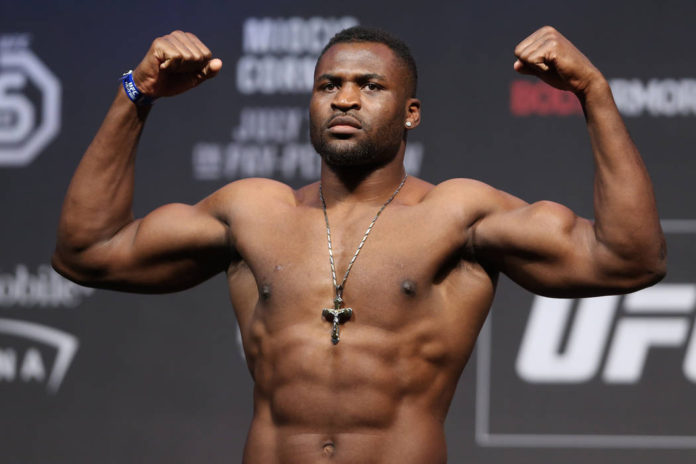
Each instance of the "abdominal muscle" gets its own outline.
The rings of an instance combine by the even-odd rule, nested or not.
[[[271,333],[262,320],[252,321],[250,331],[253,372],[255,381],[254,413],[243,461],[248,464],[303,464],[327,462],[346,463],[369,463],[434,464],[446,462],[446,451],[443,423],[461,368],[450,365],[446,340],[438,330],[437,323],[421,319],[405,324],[395,331],[368,325],[347,323],[341,326],[341,342],[335,346],[330,343],[330,325],[327,321],[298,322]]]

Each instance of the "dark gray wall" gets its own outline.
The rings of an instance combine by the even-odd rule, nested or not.
[[[136,65],[154,38],[176,28],[195,32],[225,63],[220,77],[182,96],[157,102],[142,140],[137,169],[135,211],[140,215],[165,202],[194,202],[228,182],[244,176],[270,176],[298,187],[317,178],[318,159],[308,146],[305,75],[327,33],[352,22],[383,27],[407,40],[419,64],[423,123],[409,138],[408,170],[434,183],[452,177],[474,177],[530,201],[549,199],[566,204],[580,214],[592,217],[592,161],[583,120],[572,100],[512,71],[514,45],[541,25],[552,24],[578,45],[611,81],[620,109],[653,177],[670,251],[669,275],[658,288],[631,296],[579,302],[537,299],[503,279],[492,314],[461,382],[447,421],[450,462],[495,463],[682,463],[696,455],[696,420],[691,410],[696,391],[696,333],[693,328],[696,293],[696,217],[694,193],[696,121],[695,3],[642,1],[530,2],[354,2],[337,5],[317,1],[213,2],[158,1],[149,3],[0,0],[0,189],[3,213],[0,229],[0,463],[239,462],[251,411],[251,382],[240,352],[235,321],[222,275],[190,291],[165,296],[143,296],[82,289],[59,278],[48,269],[62,197],[72,172],[118,88],[118,76]],[[263,28],[270,24],[274,38],[264,50]],[[235,129],[250,120],[256,133]]]

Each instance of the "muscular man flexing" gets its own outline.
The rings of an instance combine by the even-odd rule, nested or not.
[[[594,222],[579,217],[564,206],[547,201],[530,204],[475,180],[455,179],[436,185],[405,175],[403,163],[407,132],[420,124],[420,102],[415,98],[416,68],[408,50],[398,39],[364,28],[345,30],[332,39],[317,63],[310,106],[311,141],[322,158],[320,181],[296,190],[270,179],[247,179],[230,183],[195,205],[169,204],[135,220],[131,213],[135,150],[149,107],[134,104],[121,88],[103,123],[79,165],[67,193],[60,222],[53,267],[68,278],[85,285],[137,292],[169,292],[189,288],[224,270],[241,331],[248,366],[254,381],[254,414],[243,458],[248,464],[368,463],[433,464],[447,461],[443,424],[455,387],[491,305],[499,271],[534,293],[560,298],[630,292],[657,282],[665,273],[665,247],[648,174],[614,104],[608,83],[590,61],[556,30],[545,26],[522,41],[515,49],[517,71],[535,75],[555,87],[574,92],[583,106],[595,159]],[[214,76],[223,65],[195,35],[178,31],[155,40],[132,76],[136,87],[149,98],[179,94]],[[330,266],[327,228],[330,233],[332,262]]]

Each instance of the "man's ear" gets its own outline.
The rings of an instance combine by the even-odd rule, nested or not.
[[[413,98],[409,98],[406,103],[406,118],[405,125],[408,130],[413,129],[417,127],[420,123],[421,117],[421,103],[419,99]]]

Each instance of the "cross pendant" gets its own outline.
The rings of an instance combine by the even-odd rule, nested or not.
[[[352,308],[341,308],[343,301],[341,297],[337,296],[334,300],[334,308],[324,308],[322,312],[323,317],[328,321],[333,323],[331,335],[331,341],[335,346],[340,340],[339,325],[349,320],[352,315]]]

